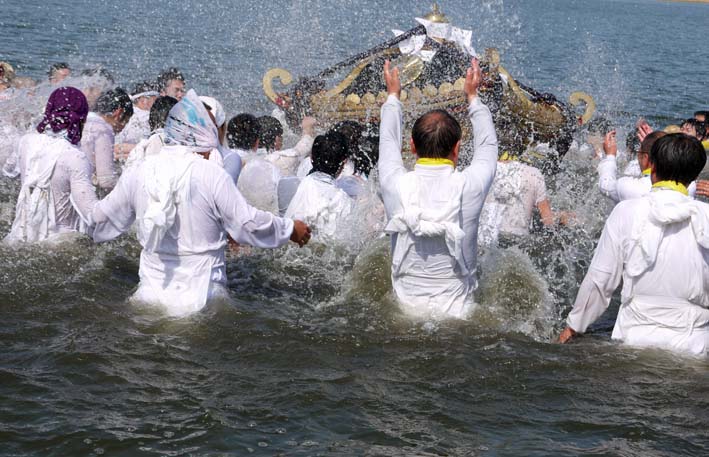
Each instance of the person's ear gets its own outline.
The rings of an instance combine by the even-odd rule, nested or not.
[[[123,118],[124,110],[123,108],[117,108],[117,109],[113,111],[112,116],[116,122],[122,119]]]
[[[457,165],[459,157],[460,146],[461,144],[461,140],[458,140],[454,146],[454,147],[451,154],[451,160]]]
[[[411,152],[413,155],[417,155],[416,148],[412,137],[410,140],[410,146]]]
[[[259,147],[260,139],[256,139],[256,140],[253,146],[253,150],[257,150]]]

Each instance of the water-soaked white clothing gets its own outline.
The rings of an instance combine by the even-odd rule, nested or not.
[[[149,111],[141,109],[134,105],[133,108],[133,114],[122,131],[115,136],[115,144],[138,144],[140,141],[149,137],[151,132],[149,121]]]
[[[144,162],[125,171],[114,190],[96,206],[92,217],[95,222],[94,239],[99,242],[113,239],[129,229],[135,220],[138,240],[144,248],[140,260],[140,285],[134,299],[163,305],[171,315],[185,315],[201,309],[213,292],[222,290],[226,283],[225,252],[227,233],[237,242],[263,248],[274,248],[287,243],[293,230],[293,222],[253,208],[245,200],[229,175],[215,164],[196,155],[188,148],[181,146],[165,146],[158,155],[147,157]]]
[[[473,293],[476,287],[477,235],[480,212],[495,175],[498,153],[497,138],[489,109],[476,97],[469,107],[469,115],[473,128],[475,149],[473,162],[461,172],[448,165],[416,165],[414,171],[408,173],[402,161],[402,105],[396,97],[390,95],[381,110],[379,176],[383,199],[389,221],[386,230],[392,237],[392,280],[394,289],[403,308],[408,313],[421,316],[467,318],[474,305]]]
[[[709,205],[692,199],[672,190],[655,189],[644,197],[620,202],[613,210],[606,223],[588,271],[579,289],[574,306],[567,319],[568,326],[582,334],[607,308],[612,295],[622,280],[621,304],[611,337],[631,345],[660,347],[693,354],[706,354],[709,350]]]
[[[280,175],[284,177],[289,176],[295,176],[298,168],[303,159],[309,156],[312,150],[314,138],[308,134],[302,136],[298,142],[294,147],[268,153],[264,158],[278,168]]]
[[[274,214],[279,214],[278,209],[278,184],[281,177],[278,168],[270,162],[260,158],[257,158],[250,161],[248,165],[242,170],[237,186],[244,197],[251,205],[259,209],[270,212]]]
[[[347,236],[344,232],[343,225],[348,223],[347,219],[351,214],[354,204],[352,199],[342,190],[335,186],[334,179],[328,174],[321,172],[313,172],[302,180],[286,211],[285,217],[302,220],[312,228],[313,234],[313,241],[321,242],[338,241],[346,241]]]
[[[541,172],[535,168],[517,161],[502,161],[498,163],[495,178],[491,189],[486,199],[480,220],[479,239],[480,244],[495,244],[498,234],[523,236],[529,233],[534,208],[547,198],[545,182]]]
[[[616,202],[637,198],[647,195],[650,191],[652,187],[651,177],[648,175],[617,177],[617,161],[616,156],[608,155],[600,161],[598,166],[599,178],[599,186],[601,193],[607,196]],[[688,186],[689,196],[694,197],[696,190],[696,182],[693,182]]]
[[[136,165],[143,162],[147,156],[155,155],[160,152],[165,143],[164,141],[165,137],[163,129],[159,129],[147,138],[140,140],[131,151],[123,167],[125,169]]]
[[[92,171],[96,185],[102,189],[109,190],[113,188],[117,180],[117,175],[114,163],[114,145],[115,135],[112,127],[99,115],[93,112],[90,112],[85,123],[80,144],[80,148],[85,154],[92,166]]]
[[[97,201],[95,189],[90,180],[91,167],[83,152],[60,135],[31,133],[22,137],[18,146],[20,156],[19,165],[22,186],[18,198],[15,217],[12,228],[5,241],[10,243],[19,242],[33,242],[47,240],[59,234],[78,231],[87,232],[87,223],[94,205]]]

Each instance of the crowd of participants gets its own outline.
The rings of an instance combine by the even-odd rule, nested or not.
[[[202,309],[209,300],[226,294],[225,248],[238,250],[241,245],[275,249],[291,241],[301,246],[312,240],[324,244],[347,243],[352,234],[348,227],[362,225],[391,239],[391,281],[402,311],[411,316],[467,319],[474,310],[479,246],[509,246],[529,234],[535,209],[543,226],[573,223],[575,215],[551,209],[542,172],[500,149],[490,111],[476,94],[483,78],[475,58],[464,77],[474,157],[468,166],[458,167],[463,129],[454,116],[442,109],[421,115],[410,132],[404,132],[398,69],[383,68],[388,96],[381,109],[379,130],[374,131],[354,121],[344,121],[324,129],[313,117],[303,117],[299,132],[291,132],[281,111],[259,117],[244,112],[229,118],[219,100],[188,90],[183,74],[174,68],[162,72],[155,81],[137,82],[129,92],[114,85],[106,70],[91,70],[85,75],[101,77],[110,83],[100,91],[91,83],[80,89],[63,84],[73,70],[61,62],[50,67],[47,84],[53,87],[40,122],[29,133],[5,140],[13,145],[2,170],[5,177],[22,181],[11,230],[3,241],[9,245],[60,240],[67,234],[83,233],[102,243],[133,229],[142,247],[139,286],[132,299],[162,305],[171,315],[182,316]],[[612,295],[622,281],[621,303],[612,337],[633,345],[662,347],[695,354],[706,354],[709,349],[709,206],[696,198],[709,196],[709,183],[697,179],[704,168],[709,141],[708,112],[698,110],[692,119],[656,130],[641,120],[627,143],[628,166],[620,174],[615,129],[603,122],[590,128],[602,136],[595,143],[600,192],[618,204],[608,218],[595,253],[559,341],[566,342],[589,327],[608,308]],[[17,100],[37,83],[16,75],[12,67],[3,61],[0,65],[0,103]],[[403,141],[409,137],[414,168],[405,166]]]

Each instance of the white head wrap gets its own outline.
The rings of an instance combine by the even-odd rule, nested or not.
[[[180,145],[188,147],[197,152],[206,152],[219,147],[219,142],[217,129],[202,102],[194,90],[190,89],[180,102],[171,109],[167,118],[165,128],[165,144],[170,145]]]

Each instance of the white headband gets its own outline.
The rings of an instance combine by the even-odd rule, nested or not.
[[[135,102],[138,98],[142,97],[145,97],[158,96],[160,92],[154,91],[144,91],[146,92],[141,92],[137,94],[133,95],[130,96],[131,101]]]

